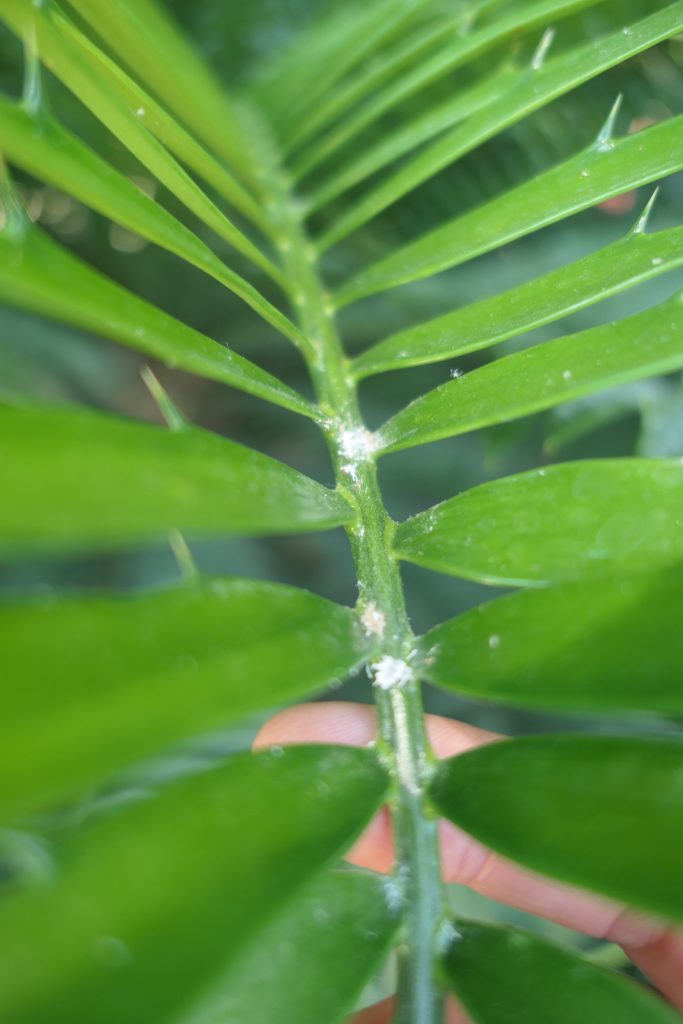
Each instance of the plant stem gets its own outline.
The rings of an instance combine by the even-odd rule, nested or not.
[[[385,510],[378,482],[371,435],[364,426],[359,407],[357,389],[337,331],[335,314],[319,272],[317,254],[308,239],[290,183],[275,160],[271,142],[255,125],[253,133],[262,163],[269,213],[277,227],[280,250],[299,324],[308,342],[305,353],[320,405],[328,421],[325,429],[338,487],[358,510],[356,520],[348,530],[358,577],[359,610],[366,628],[381,637],[381,652],[370,667],[374,677],[380,734],[379,749],[392,777],[392,818],[396,849],[395,876],[404,904],[404,932],[399,948],[397,1024],[440,1024],[443,1018],[442,998],[434,974],[435,952],[443,911],[437,826],[426,805],[425,787],[434,764],[425,733],[420,684],[409,665],[414,639],[407,615],[399,567],[390,547],[394,524]]]

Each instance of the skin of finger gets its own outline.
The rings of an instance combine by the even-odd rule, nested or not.
[[[487,897],[596,937],[619,943],[674,1003],[683,1009],[683,937],[660,923],[633,913],[608,900],[534,874],[491,852],[449,822],[440,822],[444,881],[466,885]],[[276,744],[316,742],[370,745],[376,737],[376,719],[373,707],[339,702],[331,702],[288,709],[266,723],[254,742],[256,749]],[[385,808],[370,824],[361,838],[347,854],[347,859],[359,866],[386,873],[392,869],[393,845],[390,816]],[[431,745],[438,757],[454,756],[479,745],[502,739],[495,734],[437,716],[426,716],[426,725]]]
[[[652,982],[678,1009],[683,1010],[683,933],[674,929],[668,929],[644,948],[624,946],[625,952]]]
[[[347,1024],[391,1024],[395,1007],[395,999],[390,999],[366,1009],[355,1015]],[[445,1020],[444,1024],[471,1024],[471,1019],[457,1005],[454,1001],[449,999],[446,1005]]]

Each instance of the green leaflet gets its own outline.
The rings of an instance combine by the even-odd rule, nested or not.
[[[294,324],[262,296],[252,285],[229,268],[190,230],[53,119],[42,114],[35,114],[9,101],[0,99],[0,147],[10,161],[40,179],[56,186],[105,216],[178,256],[209,275],[239,296],[269,323],[297,344],[302,344],[301,334]]]
[[[471,489],[398,525],[393,546],[399,557],[434,570],[491,584],[538,585],[588,577],[622,575],[657,569],[683,560],[683,532],[680,525],[683,506],[683,461],[674,459],[595,460],[560,464],[496,480]]]
[[[169,366],[182,369],[210,379],[220,381],[314,419],[318,416],[317,409],[293,390],[259,367],[208,338],[92,269],[38,228],[27,223],[20,232],[0,232],[0,298],[3,302],[67,322],[107,337],[161,360]]]
[[[441,12],[435,9],[435,5],[431,5],[431,13],[436,19],[417,26],[403,37],[392,47],[386,47],[376,53],[373,60],[360,67],[353,76],[349,76],[324,100],[318,103],[307,115],[300,118],[291,134],[291,148],[299,147],[311,136],[326,126],[363,98],[374,93],[378,87],[418,59],[433,46],[449,36],[456,30],[460,19],[450,11]]]
[[[193,534],[243,534],[286,533],[328,528],[344,524],[352,518],[352,510],[340,496],[285,465],[258,452],[194,427],[174,432],[154,426],[73,409],[60,410],[0,407],[0,457],[4,491],[12,500],[0,503],[0,541],[4,555],[32,546],[81,548],[135,542],[164,537],[173,528]]]
[[[683,115],[656,125],[645,132],[627,136],[617,141],[594,146],[562,164],[430,232],[363,271],[343,289],[339,299],[340,304],[346,304],[370,294],[423,278],[460,264],[616,195],[683,169]]]
[[[336,11],[313,26],[279,57],[268,62],[256,87],[257,94],[276,115],[273,119],[279,132],[287,138],[296,130],[302,116],[325,100],[344,75],[379,51],[382,45],[401,35],[432,0],[381,0],[370,5],[360,2]]]
[[[679,570],[624,580],[568,584],[555,588],[521,592],[479,606],[431,630],[420,642],[424,678],[453,692],[479,700],[550,709],[596,711],[631,710],[683,717],[683,646],[680,639],[680,610],[683,603],[683,574]]]
[[[522,1016],[526,1024],[574,1024],[578,1020],[627,1024],[675,1024],[680,1021],[679,1015],[660,998],[624,976],[591,964],[566,950],[519,929],[496,927],[476,922],[456,921],[453,939],[443,957],[442,974],[447,985],[455,993],[474,1024],[517,1024]]]
[[[505,357],[461,377],[449,381],[414,401],[388,421],[381,431],[385,452],[411,447],[532,414],[602,389],[655,375],[669,373],[683,367],[683,291],[660,305],[628,318],[544,343]]]
[[[301,175],[327,160],[343,145],[349,142],[363,129],[419,91],[485,54],[503,41],[526,29],[547,26],[549,20],[555,21],[585,8],[595,6],[604,0],[541,0],[522,6],[509,15],[475,33],[461,35],[455,31],[436,53],[430,54],[419,64],[396,82],[391,82],[384,90],[372,95],[366,104],[333,129],[321,140],[313,144],[305,159],[296,166]],[[464,14],[463,22],[467,25],[477,12],[471,9]]]
[[[504,95],[479,116],[447,133],[369,193],[332,225],[321,241],[322,247],[327,248],[350,233],[407,193],[477,146],[573,88],[683,29],[683,0],[678,0],[663,10],[637,22],[626,33],[620,31],[550,60],[536,71],[530,71],[526,80]],[[369,284],[372,270],[373,290],[378,281],[373,268],[356,277],[342,292],[342,301],[352,301],[363,286],[362,293]]]
[[[374,144],[366,147],[348,164],[317,188],[307,202],[307,211],[313,212],[385,166],[447,128],[482,110],[515,80],[517,73],[513,67],[506,65],[472,87],[459,91],[453,98],[429,108],[427,112],[413,119],[405,126],[383,133]]]
[[[6,690],[0,727],[0,813],[5,821],[75,796],[119,769],[189,735],[220,727],[253,711],[267,708],[309,694],[332,680],[347,676],[371,653],[372,645],[364,637],[353,612],[302,590],[260,581],[200,578],[175,589],[132,596],[73,597],[47,602],[39,599],[12,605],[0,603],[0,634]],[[49,672],[46,677],[46,651],[49,655]]]
[[[388,779],[370,751],[322,745],[232,757],[221,766],[191,777],[90,827],[67,840],[60,852],[54,884],[25,890],[7,898],[0,909],[0,1015],[14,1024],[72,1024],[119,1024],[123,1021],[166,1024],[218,983],[250,937],[293,897],[304,882],[340,854],[353,840],[381,802]]]
[[[490,297],[391,336],[369,349],[355,360],[355,371],[358,378],[395,369],[439,361],[488,347],[561,318],[682,265],[683,261],[683,227],[652,233],[637,232],[579,260],[503,293]]]
[[[156,0],[67,0],[68,4],[99,35],[106,47],[163,105],[248,182],[258,183],[258,165],[251,151],[248,136],[241,123],[238,105],[227,95],[206,61],[193,50],[185,35],[179,31],[168,16],[166,7]],[[3,6],[19,4],[25,11],[30,5],[30,0],[3,0]]]
[[[24,12],[11,14],[17,0],[11,0],[4,17],[19,34],[32,35],[41,58],[64,83],[119,140],[139,159],[142,164],[198,217],[222,238],[275,279],[282,280],[279,270],[209,199],[143,123],[147,114],[146,99],[144,95],[134,100],[135,105],[123,101],[117,90],[111,87],[111,64],[104,55],[62,16],[52,10],[18,1]],[[103,76],[101,68],[107,62],[110,66],[110,73]]]
[[[487,846],[533,870],[594,891],[669,919],[683,919],[683,890],[680,884],[680,852],[683,847],[683,745],[680,741],[568,734],[551,736],[534,736],[494,743],[440,763],[431,792],[436,806],[445,816]]]
[[[398,925],[397,915],[388,908],[385,880],[379,876],[347,871],[326,874],[265,928],[232,966],[217,992],[193,1010],[192,1024],[274,1024],[338,1024],[353,1007],[363,985],[379,967]],[[269,966],[264,979],[264,962]]]
[[[164,174],[170,189],[178,188],[178,198],[192,200],[197,214],[238,249],[277,278],[277,270],[250,241],[221,215],[222,220],[217,220],[215,207],[207,206],[206,199],[186,176],[182,181],[161,147],[152,147],[147,136],[149,131],[180,160],[211,184],[230,202],[268,234],[269,223],[261,207],[229,171],[157,102],[113,61],[67,19],[54,10],[48,12],[58,32],[48,18],[44,18],[45,31],[41,37],[42,44],[60,65],[65,83],[82,84],[87,90],[90,108],[112,130],[118,125],[118,136],[155,174],[157,170]],[[132,116],[126,118],[119,109],[122,102]],[[112,89],[120,101],[117,105],[110,98]],[[189,187],[193,193],[186,196]]]

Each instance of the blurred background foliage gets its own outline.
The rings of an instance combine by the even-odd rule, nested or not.
[[[683,36],[653,49],[560,99],[438,175],[331,252],[326,261],[331,282],[342,279],[350,269],[569,156],[593,142],[618,93],[624,96],[617,132],[624,133],[683,112]],[[515,423],[393,455],[382,462],[381,477],[389,512],[400,519],[485,480],[552,461],[633,454],[683,455],[683,387],[678,376],[627,386]],[[53,189],[18,176],[30,215],[95,267],[211,337],[221,340],[309,395],[311,387],[297,352],[218,284]],[[505,289],[610,243],[630,229],[652,190],[641,190],[618,198],[454,270],[352,306],[341,315],[348,350],[355,351],[393,331]],[[82,404],[157,422],[160,416],[139,375],[147,360],[107,341],[11,309],[0,309],[0,400]],[[327,0],[165,0],[227,85],[245,89],[258,69],[332,4]],[[264,451],[329,484],[332,476],[322,438],[310,423],[234,390],[152,365],[178,406],[196,423]],[[283,539],[189,541],[199,567],[206,572],[262,577],[296,584],[350,605],[356,600],[353,566],[342,531]],[[47,601],[63,590],[148,588],[176,581],[180,574],[169,547],[163,546],[0,564],[0,593],[41,592]],[[37,823],[43,833],[66,828],[206,759],[248,745],[259,722],[251,720],[229,734],[201,739],[179,754],[148,766],[54,820]],[[582,718],[483,706],[429,690],[427,709],[508,733],[562,729],[659,731],[677,727],[655,720]],[[636,312],[668,296],[682,281],[668,276],[493,349],[465,357],[456,368],[466,370],[518,348]],[[406,594],[416,633],[495,594],[483,587],[405,565]],[[448,97],[469,78],[487,73],[505,59],[529,62],[542,34],[536,30],[517,39],[512,46],[425,89],[334,157],[339,167],[381,130]],[[188,216],[57,81],[48,77],[50,101],[66,124],[184,220]],[[363,384],[361,397],[369,426],[375,427],[416,395],[446,380],[455,366],[438,364],[372,378]],[[559,23],[553,52],[620,26],[662,5],[652,0],[612,0]],[[651,223],[656,230],[683,223],[683,174],[663,182]],[[20,45],[0,29],[0,88],[11,96],[20,94],[23,62]],[[346,682],[334,698],[369,700],[365,678]],[[22,846],[22,863],[41,870],[41,846]],[[499,918],[520,916],[477,900],[478,913]],[[313,221],[320,227],[334,210],[333,205]],[[249,274],[231,251],[227,261]],[[277,302],[267,280],[256,283]]]

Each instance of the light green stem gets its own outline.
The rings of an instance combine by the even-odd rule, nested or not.
[[[329,418],[325,430],[338,485],[357,510],[356,520],[348,530],[356,567],[359,590],[359,610],[368,628],[381,634],[381,653],[370,668],[382,680],[381,665],[389,668],[389,683],[392,668],[408,673],[414,638],[407,616],[399,567],[390,545],[394,524],[386,512],[378,484],[375,455],[360,413],[356,386],[338,334],[334,311],[320,275],[316,253],[308,239],[290,183],[275,159],[269,138],[250,115],[252,133],[264,171],[263,186],[268,199],[268,211],[277,227],[281,254],[299,324],[308,342],[305,353],[322,412]],[[425,788],[434,763],[425,734],[420,684],[411,671],[410,678],[385,687],[375,685],[380,731],[379,749],[392,777],[392,817],[396,848],[395,882],[404,902],[404,930],[398,951],[399,965],[397,1024],[440,1024],[443,1018],[442,998],[434,976],[434,956],[443,909],[437,826],[426,805]]]

